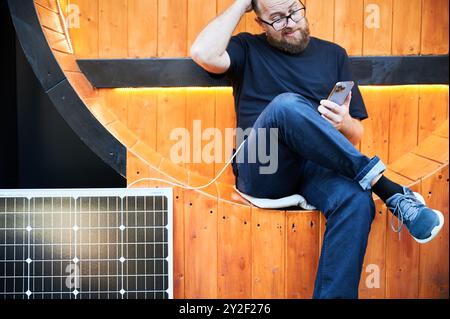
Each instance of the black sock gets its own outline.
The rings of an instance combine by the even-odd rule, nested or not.
[[[376,182],[372,187],[373,192],[377,195],[386,203],[387,200],[394,195],[398,193],[403,194],[403,186],[400,185],[391,181],[384,176],[382,176],[379,181]]]

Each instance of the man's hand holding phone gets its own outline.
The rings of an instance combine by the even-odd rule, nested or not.
[[[318,109],[324,119],[331,123],[337,130],[341,131],[346,125],[348,123],[352,121],[352,117],[350,116],[349,109],[352,96],[351,91],[345,100],[343,105],[339,105],[329,100],[322,100],[320,105]]]

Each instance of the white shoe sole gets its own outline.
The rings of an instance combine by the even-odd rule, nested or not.
[[[422,240],[418,239],[413,236],[413,237],[417,243],[423,244],[427,243],[434,239],[438,234],[444,225],[444,218],[443,214],[439,211],[437,210],[433,210],[438,216],[439,220],[439,224],[433,228],[431,232],[431,236],[427,238]],[[425,199],[424,199],[422,195],[418,193],[414,193],[417,198],[425,205],[426,205]]]

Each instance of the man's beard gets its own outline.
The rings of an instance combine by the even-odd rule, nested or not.
[[[292,43],[285,40],[285,38],[280,39],[280,40],[272,38],[270,35],[267,35],[267,39],[270,44],[280,50],[292,54],[297,54],[301,53],[308,47],[310,40],[310,31],[309,26],[307,23],[304,29],[298,29],[301,33],[301,39],[298,41],[296,38],[296,43]]]

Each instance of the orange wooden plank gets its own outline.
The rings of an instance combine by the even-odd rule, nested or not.
[[[185,167],[192,171],[210,178],[214,178],[214,163],[216,159],[215,153],[222,153],[222,148],[214,141],[217,135],[215,132],[215,105],[216,99],[214,90],[188,90],[186,98],[186,127],[190,134],[190,141],[189,146],[191,155],[189,161]]]
[[[311,35],[319,38],[333,42],[334,40],[334,29],[335,25],[334,23],[335,5],[334,1],[326,0],[310,0],[305,2],[306,9],[306,16],[309,23],[311,31]]]
[[[118,140],[126,147],[130,149],[131,149],[137,144],[138,140],[135,134],[128,129],[122,122],[118,121],[111,123],[106,127],[116,138]]]
[[[426,197],[427,204],[432,208],[440,211],[444,214],[445,224],[439,235],[428,244],[420,246],[420,263],[419,298],[434,298],[449,299],[449,228],[448,224],[449,212],[449,168],[448,166],[422,182],[422,188],[423,194],[429,194]]]
[[[419,143],[425,139],[435,131],[448,117],[447,113],[449,93],[448,86],[420,86],[419,116],[419,135],[418,139]]]
[[[363,47],[363,55],[390,55],[392,47],[392,22],[393,0],[364,0],[365,13],[364,20],[365,25],[363,29],[364,34]]]
[[[416,181],[423,177],[424,177],[438,169],[442,164],[411,153],[408,153],[400,158],[399,160],[393,163],[388,167],[395,172],[414,181]]]
[[[176,129],[186,129],[186,90],[182,89],[159,90],[158,95],[157,128],[157,150],[160,154],[184,168],[186,162],[190,158],[186,158],[188,154],[181,154],[185,158],[178,159],[171,155],[173,148],[179,141],[175,140],[171,140],[171,134]],[[183,57],[187,56],[187,40],[188,4],[187,0],[158,0],[158,57]],[[188,287],[186,282],[186,294],[189,295],[197,286]],[[183,144],[187,147],[189,145]]]
[[[413,151],[413,153],[432,160],[441,163],[448,163],[449,159],[449,140],[450,139],[432,135],[420,144],[417,149]]]
[[[177,144],[178,140],[171,140],[171,134],[174,129],[186,129],[186,91],[183,89],[174,89],[172,90],[165,90],[157,91],[158,95],[157,120],[157,151],[163,156],[173,161],[177,161],[171,156],[172,148]],[[181,166],[185,166],[184,162],[182,163],[175,163]]]
[[[389,145],[388,146],[389,136],[390,96],[390,90],[384,89],[366,87],[362,89],[362,93],[367,110],[369,115],[368,119],[362,122],[364,127],[364,134],[361,143],[361,152],[367,156],[372,157],[376,155],[380,157],[383,162],[387,163],[388,159]]]
[[[335,42],[345,48],[349,55],[362,55],[363,39],[363,14],[364,10],[363,5],[363,0],[335,0],[335,25],[334,30],[335,34],[334,38]]]
[[[221,14],[226,10],[234,3],[235,3],[235,0],[217,0],[217,12],[219,16]],[[239,23],[235,30],[233,34],[237,34],[243,32],[245,32],[246,26],[246,21],[245,16],[244,16]]]
[[[36,4],[51,10],[55,12],[58,12],[58,8],[56,0],[34,0],[35,4]]]
[[[173,182],[177,184],[187,185],[189,177],[188,176],[188,171],[184,168],[174,164],[169,159],[165,158],[163,158],[158,168],[158,169],[161,174],[165,176],[164,179],[167,179],[167,177],[170,177],[170,181]]]
[[[421,24],[422,0],[394,0],[393,21],[392,52],[393,55],[412,55],[420,53],[420,42]]]
[[[128,11],[127,0],[99,0],[99,54],[100,58],[126,58],[128,55],[128,34],[127,30],[128,20]]]
[[[157,0],[128,0],[128,55],[130,58],[157,57],[157,32],[158,12],[157,8],[158,2]]]
[[[196,188],[202,187],[203,188],[198,189],[198,191],[212,198],[217,198],[218,194],[217,185],[216,183],[212,183],[212,184],[206,187],[203,187],[209,184],[210,184],[211,180],[210,178],[204,176],[194,172],[190,171],[188,171],[188,180],[189,184],[187,184],[191,187]]]
[[[185,253],[185,298],[192,299],[217,298],[218,294],[218,244],[217,240],[218,236],[218,222],[217,218],[218,214],[217,199],[206,196],[200,192],[189,190],[185,190]]]
[[[252,231],[253,251],[252,256],[253,298],[258,299],[272,299],[285,298],[285,258],[286,254],[285,250],[286,230],[286,215],[284,211],[271,211],[252,208]]]
[[[390,229],[390,222],[391,214],[389,211],[388,216],[387,225],[386,262],[386,298],[391,299],[400,298],[405,299],[418,298],[419,284],[419,245],[411,236],[404,226],[400,239],[398,234],[394,232]],[[420,192],[420,183],[411,189],[416,192]],[[396,226],[397,221],[394,222]]]
[[[61,52],[64,53],[71,54],[69,43],[67,40],[67,37],[63,34],[54,31],[43,26],[43,30],[48,42],[50,47],[55,51]]]
[[[364,261],[360,283],[359,292],[359,298],[364,299],[380,299],[385,297],[386,270],[385,266],[386,242],[386,229],[387,211],[386,207],[380,199],[375,202],[376,206],[375,217],[371,227],[368,244]]]
[[[401,86],[392,88],[390,110],[389,148],[389,158],[388,163],[391,163],[395,161],[404,154],[413,149],[418,145],[418,112],[419,90],[418,86]]]
[[[65,15],[68,11],[69,4],[69,0],[56,0],[57,13],[58,13],[63,31],[70,45],[70,50],[72,54],[74,53],[70,38],[69,27],[71,27],[70,23],[71,23],[68,18],[69,17]]]
[[[67,16],[66,15],[65,13],[67,12],[69,4],[69,0],[47,0],[54,3],[55,11],[58,12],[58,7],[56,1],[59,3],[63,16]],[[42,2],[45,2],[46,0],[42,0]]]
[[[141,179],[150,177],[150,169],[148,165],[132,153],[133,152],[128,151],[127,154],[127,174],[126,172],[127,184],[129,185]],[[141,187],[150,187],[150,181],[141,181],[134,186],[134,188]]]
[[[187,57],[187,14],[188,13],[187,6],[187,0],[158,0],[158,57]]]
[[[383,175],[387,178],[401,185],[409,187],[411,185],[415,183],[416,182],[403,176],[393,171],[388,168],[384,173]]]
[[[230,133],[234,130],[236,125],[236,115],[235,111],[234,100],[231,89],[218,89],[216,92],[215,127],[219,129],[222,135],[221,142],[222,140],[222,161],[219,163],[215,163],[215,176],[217,176],[223,168],[225,164],[229,161],[232,155],[232,151],[235,146],[235,135]],[[219,179],[221,182],[235,185],[235,176],[234,176],[231,163],[224,173]]]
[[[449,50],[449,0],[423,0],[422,23],[422,30],[421,34],[422,38],[421,45],[421,54],[448,54]]]
[[[312,298],[319,257],[319,212],[291,212],[287,211],[286,232],[287,232],[286,255],[286,298],[291,299],[307,299]]]
[[[206,0],[188,0],[188,20],[187,29],[188,33],[187,44],[188,48],[190,48],[200,32],[216,17],[217,12],[216,1]]]
[[[144,143],[139,141],[136,145],[128,149],[134,153],[135,154],[137,155],[143,160],[152,168],[157,169],[161,163],[163,159],[163,157],[153,149],[148,146],[148,145]]]
[[[156,92],[151,90],[141,92],[130,90],[128,97],[128,126],[138,137],[142,141],[156,150],[157,144],[157,106],[158,96]]]
[[[445,123],[444,123],[440,126],[439,127],[434,133],[433,131],[433,135],[449,138],[449,123],[448,118]]]
[[[216,182],[217,192],[218,192],[218,196],[221,200],[232,203],[236,205],[240,205],[242,206],[249,207],[252,205],[247,201],[239,194],[235,191],[234,187],[230,184],[223,183],[219,182]]]
[[[218,262],[217,258],[218,248],[218,216],[217,189],[214,183],[213,185],[200,191],[189,190],[185,190],[185,255],[186,253],[185,266],[186,275],[185,288],[186,298],[217,298],[218,292]],[[206,178],[190,172],[188,174],[188,185],[195,187],[207,183]]]
[[[252,267],[251,220],[251,208],[219,200],[218,205],[218,265],[218,270],[219,274],[218,281],[218,298],[233,299],[250,299],[252,296],[252,279],[251,275]]]
[[[77,72],[72,72],[66,71],[65,73],[71,85],[76,91],[79,96],[83,99],[90,98],[94,98],[98,96],[98,90],[92,87],[90,83],[86,78],[84,74]]]
[[[121,122],[127,124],[128,122],[128,99],[129,91],[124,90],[106,89],[98,89],[99,95],[102,98],[106,108],[110,110]]]
[[[36,4],[36,10],[38,14],[41,25],[46,27],[54,31],[64,34],[64,30],[62,26],[62,20],[61,22],[60,16],[56,10],[56,12],[46,7],[41,6],[40,4]]]
[[[81,72],[76,62],[76,59],[74,55],[54,50],[53,53],[63,71],[80,72]]]
[[[174,235],[174,267],[173,271],[174,275],[174,298],[179,299],[185,299],[185,241],[185,224],[184,217],[185,219],[184,206],[184,189],[177,187],[174,190],[174,219],[173,223]]]
[[[104,126],[106,126],[111,123],[118,120],[117,116],[112,113],[105,105],[102,98],[95,98],[93,99],[84,99],[84,101],[86,105],[99,122]]]
[[[73,48],[77,58],[99,58],[99,0],[70,0],[68,11],[66,15],[70,17],[68,26]]]

